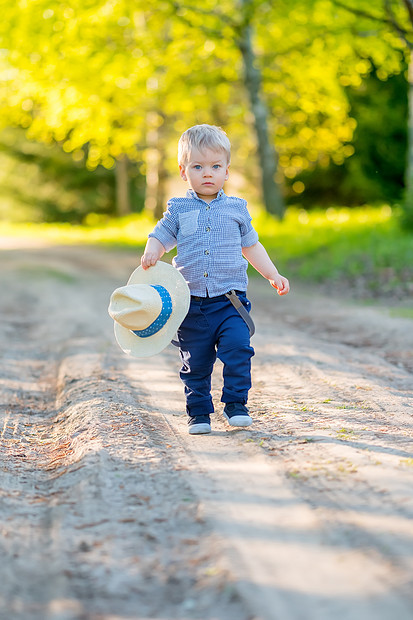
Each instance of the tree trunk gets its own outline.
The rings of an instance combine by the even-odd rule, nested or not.
[[[162,123],[160,123],[160,115],[156,112],[150,112],[147,117],[147,124],[148,128],[147,135],[146,162],[146,179],[145,202],[145,210],[153,214],[156,219],[161,217],[165,208],[166,184],[168,176],[167,171],[165,166],[166,150],[164,142],[162,138]]]
[[[161,143],[160,141],[158,149],[159,156],[158,169],[158,183],[156,197],[156,206],[154,214],[157,219],[160,219],[166,209],[166,186],[169,176],[168,172],[165,165],[166,157],[166,150],[162,141]]]
[[[131,213],[131,208],[129,190],[128,163],[128,159],[126,155],[123,155],[117,162],[115,170],[116,186],[116,204],[117,212],[120,217],[128,215]]]
[[[278,158],[275,150],[270,141],[267,122],[268,112],[262,96],[261,74],[256,65],[256,60],[251,41],[251,26],[247,22],[241,30],[238,45],[242,55],[244,67],[245,82],[249,97],[251,108],[254,118],[262,180],[262,187],[263,199],[266,210],[281,219],[284,215],[285,207],[281,189],[275,181]],[[241,3],[245,6],[245,0]]]

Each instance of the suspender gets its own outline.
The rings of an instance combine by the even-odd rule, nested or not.
[[[241,316],[246,323],[249,329],[251,338],[254,335],[255,331],[255,326],[253,321],[248,312],[243,305],[241,301],[233,289],[229,293],[225,293],[225,295],[230,301],[234,307]]]

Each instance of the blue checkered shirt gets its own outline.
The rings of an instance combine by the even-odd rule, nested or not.
[[[215,199],[208,203],[198,197],[194,190],[188,190],[185,198],[176,197],[169,200],[167,210],[150,235],[160,241],[167,252],[177,246],[177,254],[173,261],[174,266],[179,270],[188,284],[192,295],[204,297],[208,296],[212,297],[224,294],[232,289],[246,291],[248,282],[247,273],[248,262],[242,255],[242,248],[251,246],[258,242],[258,235],[251,224],[251,217],[247,209],[247,202],[243,199],[228,196],[221,190]]]

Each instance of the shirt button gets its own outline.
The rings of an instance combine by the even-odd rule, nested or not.
[[[210,232],[211,228],[209,226],[207,227],[206,228],[206,232]]]
[[[209,250],[205,250],[204,253],[205,255],[209,255],[210,253],[210,251]]]
[[[208,277],[208,273],[206,272],[204,272],[204,277]]]
[[[206,210],[209,210],[210,208],[209,204],[206,208]]]

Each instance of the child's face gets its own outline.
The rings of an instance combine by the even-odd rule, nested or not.
[[[190,154],[187,164],[184,166],[179,166],[181,176],[184,181],[188,181],[190,185],[200,198],[207,202],[211,202],[222,188],[229,175],[229,165],[227,161],[226,154],[222,151],[217,151],[209,149],[205,149],[201,151],[194,149]]]

